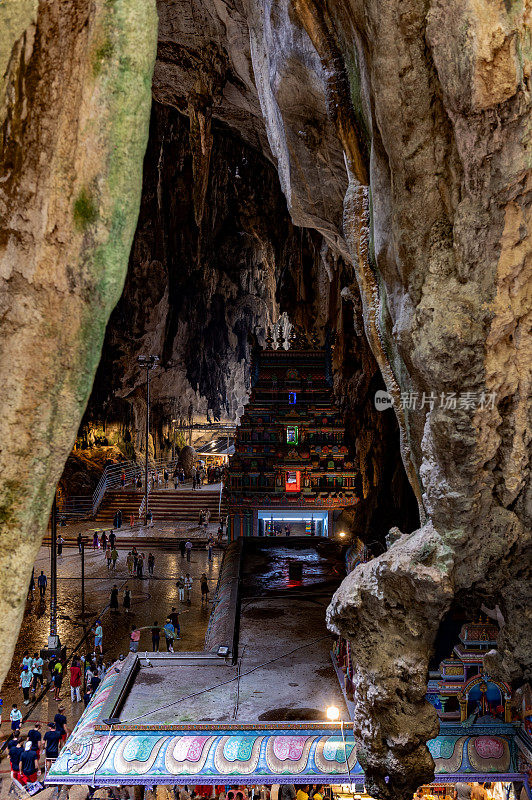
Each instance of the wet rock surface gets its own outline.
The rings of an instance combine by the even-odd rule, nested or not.
[[[174,13],[166,18],[164,37],[204,50],[200,21],[206,14],[213,22],[221,75],[211,112],[251,137],[259,117],[249,76],[250,61],[271,152],[293,220],[318,228],[331,247],[352,263],[355,277],[344,284],[344,295],[360,296],[364,330],[396,408],[404,466],[419,504],[422,527],[410,536],[399,537],[389,552],[348,578],[331,605],[329,621],[352,640],[358,672],[359,699],[357,733],[374,793],[381,797],[405,797],[431,774],[431,759],[422,742],[434,731],[435,717],[423,700],[428,661],[441,619],[454,597],[467,598],[473,612],[483,598],[503,605],[508,623],[500,636],[505,655],[499,658],[516,682],[526,677],[529,658],[523,647],[525,616],[518,601],[528,580],[526,549],[530,541],[530,422],[528,417],[530,341],[525,322],[529,313],[530,217],[530,165],[525,154],[530,135],[530,89],[529,10],[526,4],[473,6],[454,3],[381,2],[251,2],[243,9],[218,8],[206,0],[182,21]],[[161,63],[154,91],[165,86],[166,65]],[[242,78],[241,93],[234,92],[235,74]],[[343,196],[343,222],[339,213],[338,195]]]
[[[155,427],[181,411],[172,404],[175,394],[202,414],[239,410],[247,396],[248,331],[262,338],[265,324],[284,310],[302,324],[331,322],[341,333],[335,356],[336,376],[356,439],[365,503],[349,523],[365,534],[392,523],[404,532],[387,552],[353,572],[338,590],[329,609],[329,624],[352,641],[358,707],[354,731],[374,795],[401,800],[432,775],[432,761],[423,743],[434,733],[436,718],[424,700],[428,663],[442,618],[456,600],[475,611],[481,602],[500,607],[504,618],[499,655],[489,663],[493,671],[517,685],[529,676],[528,618],[523,599],[530,596],[530,306],[531,220],[530,119],[530,4],[389,0],[251,0],[241,5],[202,0],[161,2],[158,56],[153,87],[156,102],[144,179],[144,197],[124,296],[108,333],[94,408],[124,401],[135,429],[141,429],[143,387],[134,361],[140,349],[163,353],[163,368],[154,382]],[[104,307],[97,305],[90,350],[71,348],[80,339],[74,320],[94,311],[94,281],[87,279],[80,303],[57,307],[86,268],[80,233],[68,261],[58,253],[70,239],[71,223],[48,231],[35,207],[61,207],[64,183],[52,194],[44,177],[63,175],[48,158],[45,168],[16,161],[23,108],[36,106],[30,82],[10,103],[5,136],[16,179],[37,180],[38,193],[20,191],[12,220],[16,258],[6,306],[11,330],[28,317],[26,299],[36,300],[38,318],[61,318],[63,336],[27,324],[31,335],[6,352],[8,424],[19,414],[24,437],[1,437],[16,442],[5,484],[8,530],[3,578],[8,644],[20,619],[21,595],[10,588],[11,552],[31,564],[37,545],[27,531],[41,527],[88,392],[106,315],[118,294],[115,272]],[[419,508],[420,529],[379,514],[390,482],[394,501],[408,496],[388,434],[398,430],[403,464]],[[13,75],[23,78],[44,28],[29,29],[30,3],[14,24]],[[61,281],[49,291],[33,292],[23,265],[45,240],[58,242],[37,265],[61,264]],[[378,383],[376,365],[394,402],[398,429],[370,406]],[[70,75],[63,65],[77,64],[78,29],[62,44],[61,65],[52,47],[48,74]],[[57,109],[86,108],[68,94],[44,122],[54,141],[74,127],[69,110],[65,129],[56,120]],[[91,218],[90,194],[81,192],[95,174],[76,165],[79,219]],[[77,376],[51,408],[65,361]],[[41,399],[33,440],[24,439],[35,418],[19,398]],[[30,136],[22,142],[29,161],[48,148]],[[37,449],[46,468],[21,482]],[[26,377],[38,363],[46,381],[37,387]],[[61,346],[62,358],[49,363],[54,346]],[[32,348],[36,357],[12,369]],[[47,230],[34,244],[31,230]],[[29,132],[42,120],[30,115]]]
[[[22,616],[26,589],[54,493],[88,399],[108,317],[122,290],[140,200],[141,164],[147,140],[151,82],[156,46],[156,13],[152,0],[50,2],[15,1],[0,4],[1,47],[0,112],[0,283],[2,412],[0,422],[0,526],[0,632],[3,644],[0,660],[0,680],[6,675]]]

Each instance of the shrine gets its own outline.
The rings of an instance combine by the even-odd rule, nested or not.
[[[343,508],[357,502],[357,474],[354,468],[354,459],[345,442],[344,424],[334,399],[331,359],[331,344],[328,336],[323,347],[315,334],[310,341],[306,335],[293,329],[287,343],[280,332],[276,341],[269,335],[264,349],[257,349],[253,354],[251,396],[236,431],[235,452],[229,462],[225,484],[225,491],[228,507],[230,540],[242,536],[302,535],[333,536],[335,520]]]
[[[486,622],[464,624],[459,635],[459,642],[454,648],[451,656],[440,662],[438,673],[431,673],[428,686],[427,699],[435,708],[442,722],[476,722],[480,720],[510,722],[512,718],[510,709],[511,691],[509,686],[484,674],[484,657],[488,651],[495,647],[498,633],[497,624]]]

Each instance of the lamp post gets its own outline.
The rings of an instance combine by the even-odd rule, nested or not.
[[[138,358],[139,367],[146,369],[146,419],[145,442],[146,453],[145,454],[145,471],[144,502],[144,524],[147,525],[148,515],[148,471],[149,441],[149,424],[150,402],[150,393],[149,389],[150,375],[150,371],[158,365],[159,357],[152,355],[148,356],[140,355]]]
[[[50,629],[48,641],[48,649],[54,651],[59,651],[61,646],[57,630],[57,506],[56,493],[54,493],[51,515],[51,566],[50,593]]]
[[[80,543],[81,547],[81,616],[83,620],[85,616],[85,547],[86,539],[82,538]]]

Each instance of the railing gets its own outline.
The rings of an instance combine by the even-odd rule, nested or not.
[[[154,462],[153,465],[149,467],[148,488],[148,496],[153,489],[153,473],[155,472],[159,473],[165,469],[171,474],[177,465],[178,463],[178,459],[173,459],[167,462],[162,461]],[[138,511],[138,518],[141,519],[144,512],[146,500],[146,496],[144,495]]]
[[[106,492],[110,489],[120,487],[122,483],[122,478],[124,474],[124,486],[134,484],[139,476],[144,480],[144,466],[136,462],[130,461],[124,461],[117,464],[110,465],[105,468],[99,481],[92,495],[80,496],[70,496],[60,501],[58,511],[65,516],[92,516],[96,514]],[[177,458],[166,461],[161,459],[155,462],[150,463],[149,468],[150,472],[164,470],[173,471],[177,463]]]

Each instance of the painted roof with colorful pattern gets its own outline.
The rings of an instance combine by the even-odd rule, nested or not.
[[[350,783],[363,778],[363,771],[358,761],[354,738],[348,724],[312,722],[242,724],[238,723],[206,723],[151,726],[122,723],[110,726],[105,722],[120,694],[120,678],[124,665],[119,663],[110,668],[98,690],[48,774],[46,784],[129,785],[247,783]],[[472,780],[484,778],[515,780],[523,777],[524,765],[515,741],[517,727],[508,723],[467,729],[460,725],[442,726],[442,733],[429,743],[438,781],[449,781],[466,777]]]

